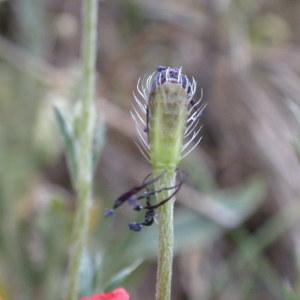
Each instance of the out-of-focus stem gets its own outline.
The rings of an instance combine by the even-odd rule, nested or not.
[[[77,176],[76,189],[78,200],[78,206],[74,231],[73,255],[71,259],[69,278],[69,282],[67,300],[78,300],[80,264],[84,249],[87,240],[89,221],[89,214],[92,201],[92,185],[93,181],[92,160],[92,147],[95,122],[95,110],[94,106],[95,90],[95,72],[96,52],[97,20],[97,0],[82,0],[83,6],[83,23],[82,38],[83,82],[82,86],[83,92],[81,114],[78,121],[77,134],[79,151],[77,168],[78,172]]]
[[[159,245],[158,264],[156,284],[156,300],[171,300],[171,287],[172,275],[173,255],[174,242],[173,221],[173,217],[174,205],[175,197],[166,203],[167,204],[162,205],[159,211]],[[155,188],[158,189],[165,187],[170,187],[175,185],[176,177],[176,173],[173,169],[160,179]],[[157,194],[157,202],[167,198],[173,191],[169,190]],[[161,171],[154,171],[155,176],[161,174]]]

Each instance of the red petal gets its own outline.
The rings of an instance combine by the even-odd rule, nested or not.
[[[130,300],[129,295],[126,290],[122,288],[119,288],[109,293],[98,294],[86,297],[81,298],[81,300]]]

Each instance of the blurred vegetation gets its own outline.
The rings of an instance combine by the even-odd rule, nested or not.
[[[105,124],[99,124],[100,132],[106,128],[106,137],[101,160],[96,171],[94,205],[91,210],[90,238],[82,265],[81,294],[85,295],[125,285],[134,299],[153,299],[157,237],[155,225],[136,235],[127,229],[127,223],[136,217],[127,210],[120,211],[113,220],[103,219],[103,212],[117,196],[141,181],[150,170],[132,142],[135,132],[129,116],[132,94],[139,77],[161,65],[182,66],[187,73],[194,76],[204,91],[204,100],[208,105],[203,117],[203,142],[181,166],[190,175],[178,198],[175,221],[176,243],[176,257],[174,269],[174,300],[300,299],[299,262],[300,166],[299,161],[300,127],[300,57],[299,53],[300,34],[299,1],[285,0],[274,1],[202,0],[168,1],[114,0],[99,1],[98,98],[98,111],[105,119]],[[71,229],[76,203],[63,153],[62,141],[55,123],[54,106],[72,107],[80,92],[79,57],[80,49],[80,0],[1,0],[0,5],[0,259],[0,298],[4,300],[15,299],[63,299],[65,293]]]

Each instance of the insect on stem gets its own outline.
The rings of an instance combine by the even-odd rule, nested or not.
[[[179,181],[176,185],[169,187],[163,187],[157,190],[150,188],[157,182],[166,175],[166,171],[164,171],[159,175],[153,179],[149,179],[149,177],[153,176],[152,173],[148,174],[140,186],[136,186],[130,190],[124,193],[116,199],[112,209],[110,209],[105,212],[105,216],[109,217],[113,215],[115,210],[121,206],[125,203],[128,203],[130,207],[132,207],[134,211],[146,211],[144,221],[139,223],[130,223],[129,228],[134,231],[140,231],[143,226],[149,226],[153,224],[156,214],[156,209],[163,205],[171,199],[174,195],[178,193],[185,179],[182,172],[179,172],[180,176]],[[158,194],[170,190],[174,191],[167,197],[158,203],[152,204],[152,198]],[[141,201],[145,199],[147,204],[142,206]]]

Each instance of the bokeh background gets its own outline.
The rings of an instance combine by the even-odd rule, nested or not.
[[[99,27],[97,70],[97,108],[102,135],[102,153],[95,177],[95,192],[89,240],[82,263],[81,294],[85,295],[125,285],[134,300],[154,299],[156,263],[157,226],[135,233],[128,231],[127,223],[139,217],[125,208],[112,219],[103,219],[103,212],[117,196],[140,182],[151,170],[134,145],[135,132],[129,113],[137,80],[161,65],[182,66],[187,75],[193,75],[204,92],[204,102],[208,104],[202,118],[204,142],[180,165],[189,175],[187,182],[178,195],[175,220],[176,242],[172,300],[237,300],[300,299],[300,202],[300,2],[296,0],[165,0],[113,0],[99,2]],[[59,105],[71,110],[80,95],[80,58],[81,4],[79,0],[0,0],[0,300],[63,299],[65,292],[72,223],[76,206],[76,199],[70,182],[61,137],[55,118],[53,107]]]

